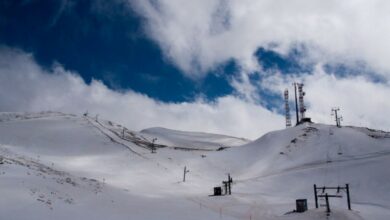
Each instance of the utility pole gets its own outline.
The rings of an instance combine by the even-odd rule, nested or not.
[[[298,83],[293,83],[294,87],[295,96],[295,100],[296,114],[296,125],[300,124],[299,123],[298,107],[297,93],[297,89]]]
[[[314,189],[315,203],[315,208],[318,208],[318,202],[317,187],[315,183],[314,185]]]
[[[185,165],[184,169],[183,182],[185,182],[186,178],[186,174],[191,171],[187,170],[186,166]]]
[[[349,189],[349,184],[346,184],[346,191],[347,195],[348,209],[351,210],[350,194]]]
[[[328,194],[326,192],[325,197],[327,210],[328,216],[329,214],[331,211],[330,212],[329,198]]]
[[[223,184],[225,189],[225,195],[231,195],[231,185],[233,181],[232,177],[231,179],[229,172],[228,175],[228,180],[226,181],[222,181]]]
[[[340,108],[339,107],[336,107],[332,108],[332,114],[330,115],[335,116],[336,125],[337,127],[341,127],[341,122],[343,118],[341,117],[343,116],[338,116],[338,111],[340,111]]]
[[[230,196],[231,194],[231,185],[233,181],[233,180],[230,175],[229,173],[228,176],[228,192]]]

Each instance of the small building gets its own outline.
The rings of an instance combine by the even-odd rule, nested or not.
[[[214,187],[214,196],[221,196],[222,194],[222,187]]]
[[[307,199],[297,199],[296,202],[296,212],[300,213],[303,212],[307,211],[308,207],[307,209]]]
[[[297,125],[303,124],[306,123],[313,123],[311,119],[311,118],[306,117],[304,118],[303,118],[299,121]]]

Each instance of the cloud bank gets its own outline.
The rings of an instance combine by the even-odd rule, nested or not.
[[[303,82],[305,85],[304,90],[306,91],[305,102],[307,109],[307,116],[312,117],[313,121],[328,124],[335,124],[333,115],[331,117],[331,107],[340,107],[340,112],[343,117],[342,125],[348,125],[361,126],[385,130],[390,130],[390,118],[386,116],[390,109],[390,104],[389,100],[390,92],[390,85],[389,81],[385,82],[374,81],[370,76],[360,74],[352,76],[338,76],[332,73],[327,73],[323,65],[318,64],[312,73],[289,75],[285,75],[278,73],[274,73],[265,78],[261,81],[259,86],[270,91],[275,94],[280,94],[286,88],[290,88],[290,97],[293,93],[291,82]]]
[[[390,63],[388,59],[390,55],[390,27],[387,23],[390,19],[390,2],[386,0],[346,0],[342,1],[332,0],[323,1],[313,0],[293,0],[289,1],[277,0],[201,0],[193,1],[171,0],[131,0],[130,4],[140,16],[145,18],[145,28],[150,37],[156,41],[163,50],[166,57],[184,71],[190,77],[201,77],[209,70],[231,58],[237,60],[245,70],[251,71],[259,68],[257,61],[253,57],[254,52],[260,47],[268,48],[278,52],[284,54],[297,44],[301,44],[310,49],[310,59],[319,60],[323,62],[357,60],[367,63],[390,80]]]
[[[386,100],[390,95],[390,63],[388,59],[390,55],[390,27],[387,23],[390,19],[390,2],[385,0],[362,1],[350,0],[341,1],[293,0],[289,1],[275,0],[204,0],[185,2],[181,0],[155,0],[151,1],[136,0],[128,2],[145,20],[145,29],[149,36],[160,45],[166,57],[188,76],[195,79],[203,76],[227,60],[234,59],[241,66],[241,72],[230,82],[236,91],[248,100],[254,100],[261,103],[271,101],[259,95],[260,91],[267,90],[279,97],[284,89],[291,86],[291,82],[304,82],[307,93],[306,102],[308,106],[308,115],[313,117],[314,122],[333,123],[330,113],[331,108],[337,106],[341,108],[345,124],[370,127],[390,130],[390,120],[386,115],[390,110],[390,102]],[[263,70],[254,54],[261,47],[286,56],[293,49],[302,47],[306,50],[304,56],[297,58],[297,62],[309,63],[317,67],[308,73],[299,72],[287,75],[274,71],[270,72]],[[353,67],[354,73],[341,76],[326,70],[325,64],[345,64]],[[249,80],[252,74],[259,74],[261,80]],[[369,69],[372,73],[365,72],[359,65]]]
[[[19,50],[4,48],[0,48],[0,111],[44,111],[49,110],[81,114],[88,110],[92,115],[99,114],[103,118],[123,124],[133,130],[139,130],[150,127],[159,126],[175,129],[193,131],[199,131],[219,133],[254,139],[271,130],[283,128],[283,117],[258,105],[241,100],[234,96],[223,96],[211,103],[200,99],[194,102],[172,103],[160,102],[141,94],[132,91],[118,92],[109,89],[99,81],[95,80],[88,86],[77,73],[66,70],[60,65],[55,65],[50,69],[44,69],[35,62],[32,55]]]
[[[284,117],[278,113],[268,110],[264,107],[256,104],[250,100],[231,95],[218,98],[213,102],[209,102],[199,99],[194,102],[172,103],[159,102],[151,98],[133,91],[118,92],[109,89],[102,82],[93,80],[90,85],[86,84],[78,74],[64,69],[61,65],[57,64],[50,69],[44,69],[35,62],[32,55],[16,49],[0,48],[0,111],[44,111],[48,110],[72,113],[81,115],[88,110],[92,115],[99,114],[101,118],[115,121],[124,125],[133,130],[139,130],[150,127],[158,126],[181,130],[213,132],[254,139],[269,131],[284,128]],[[386,116],[390,109],[388,98],[390,94],[390,84],[371,81],[363,76],[345,77],[341,78],[325,72],[321,65],[311,74],[292,75],[288,76],[275,73],[262,80],[259,86],[278,95],[293,81],[301,81],[306,84],[308,112],[308,116],[312,117],[313,121],[330,124],[334,122],[330,115],[330,108],[336,106],[342,107],[341,113],[344,117],[343,124],[361,126],[389,130],[390,126],[390,118]]]
[[[333,123],[330,113],[330,108],[339,106],[344,117],[344,124],[390,130],[390,118],[385,116],[390,110],[390,102],[386,100],[390,95],[390,63],[386,61],[390,55],[390,27],[385,22],[390,19],[390,2],[383,0],[362,1],[354,0],[337,1],[295,0],[290,1],[272,0],[199,0],[195,1],[169,0],[131,0],[129,5],[144,18],[145,29],[149,37],[156,41],[163,50],[165,57],[181,69],[188,76],[195,79],[202,77],[209,71],[228,60],[234,59],[240,66],[240,71],[230,82],[238,96],[232,95],[221,97],[212,102],[206,101],[200,98],[193,102],[173,103],[161,102],[130,90],[121,92],[111,90],[99,81],[94,80],[88,86],[77,73],[67,70],[58,64],[49,69],[44,69],[35,62],[32,55],[19,50],[7,48],[0,48],[0,111],[33,111],[50,110],[83,114],[87,109],[91,113],[123,124],[130,129],[137,130],[155,126],[160,126],[174,129],[220,133],[250,138],[254,139],[269,131],[285,127],[283,116],[256,103],[267,104],[268,100],[259,95],[259,91],[267,90],[280,98],[283,90],[295,81],[304,82],[307,93],[308,116],[312,117],[314,122]],[[272,72],[263,71],[254,54],[259,47],[274,51],[280,54],[285,54],[298,45],[303,45],[308,51],[299,61],[312,63],[317,66],[312,72],[284,75],[276,71]],[[323,64],[332,63],[363,63],[382,78],[376,81],[365,73],[341,76],[328,72]],[[253,80],[250,76],[254,74],[261,74],[260,80]]]

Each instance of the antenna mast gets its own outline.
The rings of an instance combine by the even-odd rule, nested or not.
[[[299,100],[299,111],[301,116],[301,120],[305,118],[305,116],[306,108],[304,104],[304,100],[305,92],[304,93],[303,88],[304,84],[302,83],[298,83]]]
[[[291,118],[290,114],[289,99],[289,94],[288,89],[285,89],[284,93],[285,105],[285,111],[286,123],[286,127],[291,127]]]
[[[293,83],[294,87],[295,96],[295,100],[296,116],[296,125],[300,124],[299,123],[298,107],[297,92],[297,87],[298,83]]]

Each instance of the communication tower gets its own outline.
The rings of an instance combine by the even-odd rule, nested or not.
[[[285,110],[286,123],[286,127],[291,127],[291,117],[290,113],[289,100],[289,93],[287,88],[284,92]]]
[[[304,84],[300,83],[298,83],[299,102],[299,109],[301,120],[305,118],[305,116],[306,108],[304,104],[304,100],[305,92],[304,93],[303,88]]]
[[[299,119],[298,107],[297,92],[297,85],[299,84],[294,82],[293,84],[294,88],[295,100],[296,120],[296,125],[298,125],[300,120]]]
[[[306,118],[305,116],[306,108],[304,103],[304,99],[305,93],[303,90],[304,83],[295,83],[297,82],[293,83],[295,95],[295,99],[296,117],[296,125],[307,122],[312,123],[311,120],[311,118]]]

